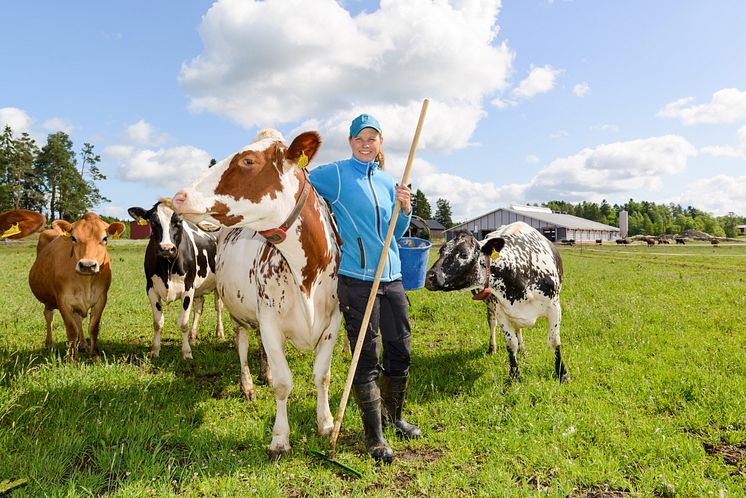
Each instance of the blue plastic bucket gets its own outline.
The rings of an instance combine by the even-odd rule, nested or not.
[[[409,290],[418,289],[424,287],[427,269],[429,250],[432,244],[428,241],[423,239],[412,237],[403,237],[397,243],[401,262],[402,272],[402,282],[405,290]]]

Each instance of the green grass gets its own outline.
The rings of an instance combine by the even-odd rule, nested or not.
[[[254,403],[244,400],[238,387],[239,367],[227,316],[225,342],[214,338],[215,317],[209,297],[192,363],[181,361],[176,304],[167,308],[161,358],[147,358],[153,325],[142,272],[143,242],[117,241],[110,246],[114,276],[100,336],[103,358],[94,364],[84,353],[78,363],[65,361],[65,333],[58,314],[55,323],[56,350],[43,349],[45,326],[41,307],[25,283],[35,254],[33,243],[0,244],[0,259],[7,273],[0,283],[0,480],[29,479],[27,484],[10,492],[11,496],[167,496],[316,496],[672,496],[746,496],[746,268],[746,246],[729,245],[562,247],[565,268],[562,333],[564,358],[573,380],[561,386],[553,376],[553,357],[546,344],[546,321],[524,332],[527,354],[519,359],[523,379],[509,382],[506,352],[489,355],[485,307],[462,293],[409,292],[414,354],[407,417],[423,429],[424,439],[405,442],[386,432],[397,458],[391,466],[377,466],[364,454],[362,428],[353,402],[349,405],[336,458],[364,472],[358,480],[309,456],[306,448],[327,449],[327,442],[315,434],[315,390],[311,376],[312,355],[287,348],[294,384],[289,405],[292,455],[274,464],[266,459],[274,416],[274,397],[270,387],[260,385]],[[331,410],[336,413],[349,362],[339,343],[332,365]],[[740,461],[718,453],[727,448],[740,455]],[[250,366],[259,371],[255,353]]]

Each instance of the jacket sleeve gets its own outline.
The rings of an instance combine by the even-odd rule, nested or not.
[[[311,183],[315,189],[323,198],[331,203],[335,203],[338,199],[340,192],[340,184],[338,167],[336,163],[329,163],[331,164],[321,165],[310,171],[309,176]]]
[[[408,215],[404,214],[403,210],[400,210],[396,223],[394,231],[394,239],[399,240],[404,234],[407,230],[410,224],[412,215],[412,210],[410,206],[410,211]]]

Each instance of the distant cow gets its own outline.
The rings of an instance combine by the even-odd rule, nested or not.
[[[669,240],[665,238],[659,238],[658,241],[658,245],[663,244],[667,245],[670,244]]]
[[[516,354],[524,351],[522,328],[533,326],[539,317],[546,317],[548,321],[548,344],[555,352],[555,372],[561,381],[568,380],[569,376],[563,363],[560,351],[560,332],[561,310],[559,297],[563,274],[561,258],[554,246],[535,229],[523,222],[515,222],[489,234],[484,241],[478,242],[469,232],[460,232],[451,240],[441,247],[438,259],[427,273],[425,288],[433,291],[480,290],[473,298],[485,300],[490,332],[489,352],[494,353],[496,349],[496,325],[499,324],[504,334],[510,361],[510,375],[515,378],[520,377]]]
[[[720,242],[718,239],[710,239],[710,242],[712,246],[718,246]]]
[[[0,214],[0,239],[20,239],[38,231],[44,224],[46,220],[42,214],[32,211],[20,209],[7,211]]]
[[[685,239],[683,238],[675,238],[676,244],[685,245]]]
[[[628,239],[625,238],[615,239],[616,244],[620,245],[622,244],[626,245],[631,243],[630,242]]]
[[[596,239],[595,242],[597,245],[601,245],[603,244],[603,240],[601,239]]]
[[[154,335],[150,353],[152,357],[159,357],[161,342],[161,334],[164,324],[164,317],[161,302],[169,303],[180,299],[182,303],[178,324],[182,334],[182,357],[186,360],[192,360],[192,353],[189,340],[195,341],[198,334],[199,324],[203,308],[205,294],[215,292],[215,308],[217,315],[216,336],[221,339],[225,337],[222,319],[222,302],[217,294],[215,272],[216,238],[211,234],[203,231],[177,214],[164,202],[160,201],[148,210],[138,207],[131,207],[128,211],[131,216],[140,223],[150,222],[151,233],[144,260],[144,268],[146,279],[146,292],[151,304],[153,316]],[[189,322],[191,309],[194,308],[194,318],[190,337],[189,333]]]
[[[217,259],[218,290],[233,319],[243,326],[258,326],[271,369],[276,405],[276,413],[269,458],[276,459],[290,450],[287,405],[292,386],[292,376],[285,354],[285,343],[289,342],[299,349],[315,351],[313,374],[317,390],[316,419],[318,432],[325,437],[331,433],[334,423],[329,407],[328,394],[331,360],[341,321],[337,292],[337,272],[340,254],[336,231],[326,204],[314,191],[303,167],[313,158],[321,145],[318,133],[310,131],[299,134],[288,147],[277,130],[262,130],[251,144],[215,165],[191,186],[177,193],[173,200],[174,209],[198,220],[205,217],[227,228],[221,230]],[[253,389],[245,362],[247,345],[245,330],[241,329],[240,344],[242,389],[247,396],[253,395]]]
[[[107,301],[107,294],[111,281],[111,270],[107,244],[110,236],[118,237],[124,230],[124,224],[117,222],[108,224],[90,211],[73,224],[60,219],[53,222],[53,228],[42,233],[37,244],[37,256],[29,274],[29,284],[34,295],[45,307],[44,314],[47,325],[46,347],[53,347],[52,326],[54,309],[58,309],[64,321],[69,345],[68,354],[77,359],[78,347],[87,348],[82,322],[89,312],[90,357],[98,356],[98,336],[101,318]]]
[[[654,246],[656,242],[655,239],[651,238],[646,238],[642,240],[647,243],[647,247]]]

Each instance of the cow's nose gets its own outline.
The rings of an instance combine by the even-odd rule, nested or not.
[[[176,248],[174,244],[160,244],[159,247],[159,252],[161,256],[170,257],[172,257],[176,255]]]
[[[187,196],[186,191],[182,190],[173,195],[172,203],[174,208],[178,213],[182,210],[185,205],[187,200]]]
[[[81,260],[77,262],[76,271],[82,274],[96,274],[99,270],[99,266],[97,260]]]
[[[435,279],[435,272],[431,271],[428,271],[426,275],[425,284],[425,288],[429,290],[433,290],[434,289]]]

